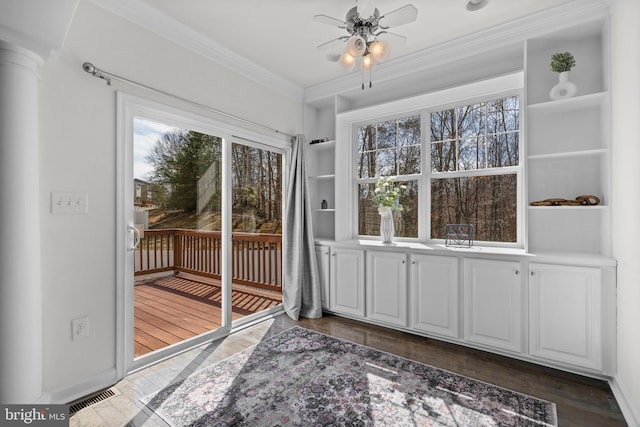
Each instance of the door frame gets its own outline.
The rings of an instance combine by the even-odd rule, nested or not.
[[[231,143],[249,141],[257,145],[281,152],[283,156],[283,189],[288,187],[288,167],[291,151],[291,141],[243,128],[232,122],[232,119],[214,118],[209,115],[193,113],[185,108],[167,105],[122,92],[117,90],[116,95],[116,233],[116,375],[119,380],[133,372],[207,342],[223,338],[229,334],[235,326],[231,316],[231,253],[229,244],[223,245],[222,260],[222,326],[215,330],[166,347],[134,359],[134,331],[133,254],[131,249],[133,238],[128,226],[134,224],[133,209],[133,118],[137,116],[215,136],[222,138],[222,242],[231,242],[232,237],[231,206]],[[238,326],[245,326],[256,321],[253,316],[245,321],[241,321]],[[265,316],[273,315],[277,310],[265,310]],[[283,190],[283,221],[286,208]]]

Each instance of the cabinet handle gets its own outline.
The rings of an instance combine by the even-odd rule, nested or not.
[[[405,260],[402,260],[402,264],[405,264]]]
[[[417,263],[414,261],[412,261],[412,264],[414,265]]]
[[[535,276],[535,272],[533,271],[531,271],[530,274],[531,276]]]
[[[520,271],[519,270],[515,270],[515,274],[518,275],[520,274]]]

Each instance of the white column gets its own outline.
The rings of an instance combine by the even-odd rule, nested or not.
[[[0,403],[35,403],[42,393],[42,325],[39,178],[38,120],[38,70],[42,61],[40,57],[25,49],[0,41],[0,347]]]

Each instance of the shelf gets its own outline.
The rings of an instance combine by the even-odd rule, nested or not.
[[[533,210],[559,210],[563,211],[568,210],[604,210],[609,209],[607,205],[571,205],[567,206],[528,206],[528,209]]]
[[[607,92],[600,92],[591,94],[558,100],[545,102],[529,105],[527,108],[528,112],[532,113],[536,112],[555,113],[600,106],[606,98],[608,94]]]
[[[309,176],[309,179],[324,180],[336,179],[335,178],[335,174],[327,174],[323,175]]]
[[[335,213],[335,209],[333,208],[324,209],[318,208],[320,209],[315,209],[316,212],[330,212]]]
[[[327,141],[313,144],[308,144],[308,148],[314,150],[323,150],[336,147],[335,146],[335,140],[329,140],[331,141]]]
[[[526,158],[529,160],[536,160],[555,159],[570,158],[585,157],[600,156],[608,154],[608,150],[604,148],[601,149],[583,150],[575,151],[552,153],[544,154],[530,155]]]

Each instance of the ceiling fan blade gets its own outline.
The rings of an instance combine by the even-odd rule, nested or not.
[[[338,62],[340,58],[341,55],[337,53],[330,53],[326,54],[326,59],[331,62]]]
[[[385,29],[402,25],[412,22],[414,22],[417,18],[418,11],[416,7],[411,4],[409,4],[386,14],[380,17],[380,27]]]
[[[328,16],[323,14],[318,14],[320,15],[314,15],[314,21],[326,24],[340,28],[347,28],[347,24],[343,21],[339,19]]]
[[[377,40],[388,42],[391,47],[395,49],[403,47],[405,45],[407,38],[403,36],[385,31],[380,31],[376,36]]]
[[[345,43],[349,38],[347,35],[342,37],[338,38],[322,44],[317,47],[319,50],[332,53],[340,53],[344,51],[345,47]]]

